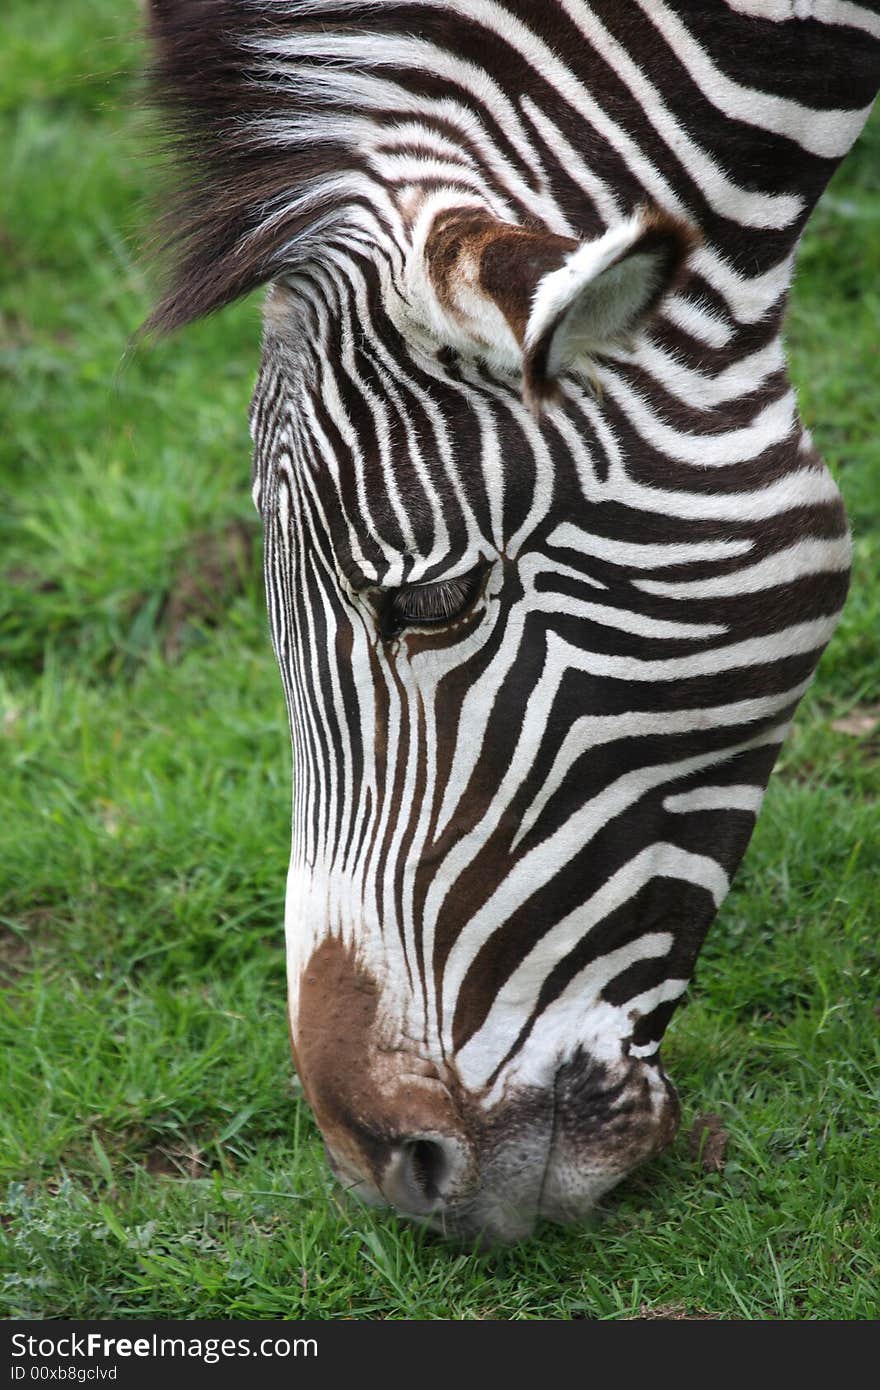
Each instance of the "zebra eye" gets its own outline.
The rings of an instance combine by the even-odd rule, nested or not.
[[[380,605],[380,630],[382,638],[387,640],[397,635],[407,627],[437,626],[446,624],[461,616],[472,603],[480,588],[484,572],[483,566],[465,576],[434,583],[407,586],[384,593]]]

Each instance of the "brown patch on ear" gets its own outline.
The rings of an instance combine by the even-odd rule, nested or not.
[[[425,258],[435,291],[442,306],[453,315],[458,311],[458,296],[463,289],[475,292],[492,301],[504,316],[521,348],[537,282],[547,273],[560,267],[578,243],[570,238],[504,223],[477,209],[454,207],[437,215],[426,242]]]
[[[562,265],[566,257],[577,245],[576,241],[553,234],[504,229],[486,239],[479,262],[479,287],[496,303],[508,322],[518,342],[522,346],[535,288],[544,275]]]
[[[321,1131],[334,1152],[362,1172],[366,1167],[378,1185],[395,1144],[409,1136],[432,1132],[460,1137],[462,1124],[449,1091],[417,1055],[403,1052],[384,1036],[379,1013],[380,992],[377,983],[358,961],[354,952],[339,939],[330,936],[314,951],[300,978],[297,1026],[291,1037],[294,1062]]]

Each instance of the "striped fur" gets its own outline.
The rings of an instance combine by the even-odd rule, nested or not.
[[[452,1233],[516,1239],[541,1215],[577,1220],[612,1183],[671,1139],[678,1112],[658,1047],[749,839],[775,756],[845,600],[850,548],[840,495],[798,418],[780,336],[798,237],[829,176],[860,130],[880,78],[880,22],[871,7],[834,0],[631,0],[298,0],[153,0],[156,79],[185,175],[165,228],[176,269],[151,326],[173,329],[267,282],[263,363],[253,401],[254,496],[265,522],[267,603],[290,715],[294,757],[293,842],[286,903],[291,1027],[296,1061],[338,1173],[368,1200],[382,1200]]]

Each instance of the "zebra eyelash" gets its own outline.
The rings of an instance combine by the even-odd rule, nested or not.
[[[385,592],[378,603],[381,636],[387,641],[408,627],[440,626],[459,618],[472,604],[480,589],[485,570],[481,567],[465,576],[432,583],[407,586]]]

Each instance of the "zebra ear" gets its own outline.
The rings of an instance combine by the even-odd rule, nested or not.
[[[593,241],[585,242],[500,222],[479,209],[452,208],[436,217],[424,242],[424,263],[433,294],[433,328],[452,347],[469,349],[500,365],[521,367],[524,400],[536,412],[556,393],[558,377],[568,368],[622,344],[645,323],[678,278],[699,236],[689,225],[655,209],[643,209]]]
[[[536,285],[523,340],[523,396],[534,410],[555,393],[558,376],[580,358],[590,358],[616,346],[622,346],[644,325],[679,278],[688,255],[698,242],[697,233],[687,224],[658,211],[642,210],[598,239],[578,245],[559,266],[542,277]]]

